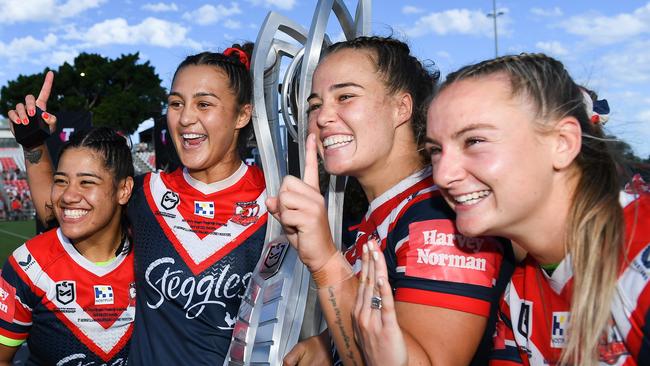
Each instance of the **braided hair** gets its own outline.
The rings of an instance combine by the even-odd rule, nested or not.
[[[101,157],[105,168],[109,170],[113,176],[113,180],[115,187],[121,181],[128,177],[134,178],[134,169],[132,155],[126,138],[113,129],[108,127],[97,127],[91,129],[78,131],[71,135],[70,139],[61,149],[58,155],[59,162],[64,152],[72,148],[87,148],[97,153]]]

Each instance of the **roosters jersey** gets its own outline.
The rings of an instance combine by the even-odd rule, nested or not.
[[[243,164],[231,177],[219,182],[206,184],[194,179],[184,170],[179,169],[172,173],[150,173],[136,179],[136,184],[128,212],[133,227],[136,283],[138,296],[137,321],[133,337],[129,365],[221,365],[227,353],[240,302],[262,250],[267,216],[265,204],[265,186],[261,170]]]
[[[29,337],[28,345],[30,353],[27,365],[126,365],[129,340],[132,334],[135,312],[135,294],[133,268],[133,256],[127,245],[112,263],[104,266],[96,265],[81,255],[59,229],[52,229],[30,240],[13,252],[4,265],[0,279],[0,345],[17,346]]]
[[[565,258],[551,276],[547,275],[531,257],[527,257],[516,269],[504,295],[494,340],[494,350],[490,365],[556,365],[567,342],[569,333],[570,303],[572,288],[572,270],[570,257]],[[612,315],[610,323],[602,336],[598,347],[601,365],[650,365],[650,324],[646,321],[650,315],[650,195],[644,194],[624,207],[624,216],[626,224],[626,243],[630,244],[626,251],[625,265],[620,274],[612,303]]]
[[[509,243],[486,237],[468,238],[458,233],[454,223],[455,215],[444,200],[432,180],[431,166],[408,177],[371,202],[368,211],[359,226],[355,243],[344,253],[357,275],[361,269],[362,245],[372,238],[380,243],[388,268],[389,281],[394,290],[396,301],[407,302],[446,308],[488,317],[496,312],[499,297],[508,280],[513,267],[513,255]],[[482,351],[489,351],[491,329],[486,332],[482,346]]]

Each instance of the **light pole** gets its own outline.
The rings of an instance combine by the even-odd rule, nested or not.
[[[492,0],[493,6],[493,11],[492,13],[488,13],[487,16],[493,18],[494,35],[494,39],[495,57],[498,57],[498,44],[497,25],[497,20],[498,16],[500,16],[504,14],[503,10],[498,12],[496,10],[496,0]]]

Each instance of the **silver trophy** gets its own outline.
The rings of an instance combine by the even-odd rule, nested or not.
[[[298,143],[299,175],[303,175],[307,129],[307,98],[311,90],[312,75],[324,49],[332,43],[326,32],[331,14],[335,14],[346,40],[370,33],[370,0],[359,0],[354,19],[343,0],[320,0],[317,4],[309,31],[297,23],[276,12],[268,14],[257,37],[251,68],[253,80],[253,123],[269,196],[277,195],[282,179],[289,171],[289,161],[296,158],[288,153],[289,137]],[[299,340],[321,332],[323,322],[317,302],[317,294],[310,285],[311,275],[287,240],[278,221],[269,216],[263,251],[239,310],[228,355],[225,365],[280,365],[283,358]],[[343,178],[331,176],[327,194],[328,216],[333,239],[340,247],[341,239],[342,211],[345,182]]]

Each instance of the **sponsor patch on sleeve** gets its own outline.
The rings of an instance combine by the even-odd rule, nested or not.
[[[0,277],[0,319],[11,323],[14,319],[15,305],[15,299],[16,291],[14,287],[4,280],[4,278]]]
[[[409,224],[409,239],[408,250],[406,254],[406,275],[412,277],[492,287],[496,280],[502,257],[500,245],[496,240],[488,237],[469,238],[460,234],[451,220],[430,220]]]

